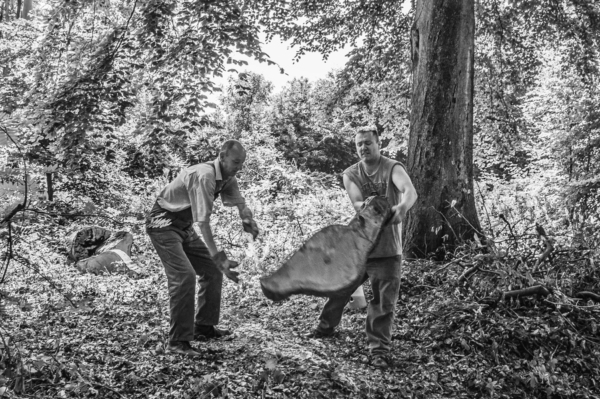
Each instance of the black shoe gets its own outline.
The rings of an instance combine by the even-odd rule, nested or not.
[[[226,336],[231,335],[231,331],[224,329],[220,329],[214,326],[196,326],[195,328],[194,339],[202,341],[202,340],[215,339],[221,338]]]
[[[166,352],[173,354],[179,354],[189,356],[198,356],[202,354],[192,347],[188,341],[169,341],[169,342],[166,348]]]
[[[371,361],[371,365],[377,368],[382,369],[388,369],[391,365],[391,360],[388,356],[381,354],[377,354],[372,356]]]
[[[337,331],[333,330],[330,332],[323,332],[316,329],[305,335],[304,334],[304,338],[309,339],[317,339],[330,338],[334,337],[338,335]]]

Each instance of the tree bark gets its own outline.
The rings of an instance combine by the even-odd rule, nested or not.
[[[22,18],[27,19],[29,19],[29,14],[31,11],[33,7],[33,0],[24,0],[23,4],[22,17]]]
[[[53,191],[54,193],[53,184],[53,173],[51,172],[46,172],[47,192],[48,197],[48,201],[52,202],[53,200]]]
[[[473,120],[474,12],[474,0],[418,0],[411,34],[413,77],[411,119],[409,145],[408,170],[419,196],[418,200],[405,223],[406,253],[414,257],[424,257],[433,252],[442,255],[446,249],[453,249],[460,241],[472,239],[476,230],[481,231],[476,209],[473,185]]]
[[[9,16],[10,9],[9,11],[10,0],[4,0],[4,1],[0,0],[1,1],[2,1],[2,4],[0,4],[0,22],[8,21],[10,19]]]

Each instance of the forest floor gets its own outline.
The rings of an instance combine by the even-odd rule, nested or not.
[[[455,283],[463,270],[458,264],[425,261],[405,262],[400,297],[397,307],[392,351],[393,367],[383,371],[370,366],[364,330],[366,310],[346,310],[337,337],[319,340],[303,338],[314,327],[325,299],[300,295],[276,304],[263,297],[259,287],[259,273],[247,268],[241,271],[242,284],[224,283],[221,325],[232,329],[234,334],[224,339],[195,343],[203,355],[194,359],[164,353],[169,323],[166,277],[145,236],[139,234],[134,258],[143,268],[143,274],[134,278],[126,275],[81,275],[56,254],[49,255],[32,245],[30,252],[19,252],[23,258],[38,259],[36,265],[13,261],[1,293],[3,298],[0,349],[0,397],[15,398],[311,398],[413,398],[502,397],[600,398],[600,306],[591,302],[571,302],[563,307],[552,306],[552,301],[565,302],[563,297],[547,300],[534,297],[511,303],[484,304]]]

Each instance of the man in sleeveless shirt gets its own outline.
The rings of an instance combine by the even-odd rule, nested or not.
[[[366,322],[366,333],[371,355],[371,364],[377,367],[386,368],[391,364],[389,356],[395,307],[398,298],[402,257],[401,223],[407,212],[416,201],[417,195],[410,179],[401,163],[380,155],[379,138],[375,128],[367,127],[358,130],[355,136],[356,148],[361,161],[351,166],[343,172],[343,182],[354,208],[358,211],[367,197],[374,195],[385,196],[392,207],[393,219],[384,229],[379,241],[369,255],[366,267],[367,271],[363,281],[370,280],[373,291],[373,300],[369,303]],[[325,305],[319,318],[319,326],[307,336],[311,338],[321,338],[333,335],[335,327],[340,323],[344,308],[350,298],[330,298]]]
[[[167,352],[193,356],[201,354],[189,344],[194,339],[209,339],[229,335],[229,331],[215,327],[219,321],[223,274],[238,283],[238,272],[231,270],[239,264],[228,259],[224,252],[219,250],[214,241],[210,220],[214,202],[220,194],[224,206],[237,207],[245,230],[255,237],[259,234],[257,226],[239,191],[236,175],[242,168],[247,154],[239,141],[231,140],[224,143],[216,160],[186,168],[169,184],[161,191],[146,221],[146,230],[163,264],[167,278],[170,301],[170,328]],[[194,303],[196,276],[199,276],[200,286],[197,299],[197,309],[194,317]],[[198,236],[193,228],[193,223],[198,223],[204,242]]]

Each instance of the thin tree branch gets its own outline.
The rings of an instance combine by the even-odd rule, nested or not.
[[[132,10],[127,21],[120,39],[111,57],[111,62],[114,61],[115,57],[123,42],[126,34],[127,34],[127,30],[129,26],[131,20],[136,9],[137,4],[137,0],[135,0]]]
[[[8,268],[11,260],[13,256],[12,249],[12,227],[10,219],[8,221],[8,246],[6,254],[6,263],[4,267],[4,270],[2,278],[0,281],[0,284],[4,283]]]
[[[517,239],[514,233],[511,225],[504,215],[505,214],[501,214],[500,213],[499,218],[505,222],[509,229],[510,234],[514,241],[514,246],[516,250],[518,243]]]
[[[43,211],[33,208],[26,208],[22,211],[29,211],[40,214],[45,214],[54,217],[62,216],[67,217],[97,217],[106,219],[111,221],[116,224],[123,225],[143,225],[146,223],[133,223],[121,222],[110,217],[98,214],[81,214],[59,213],[55,213],[51,212]]]

